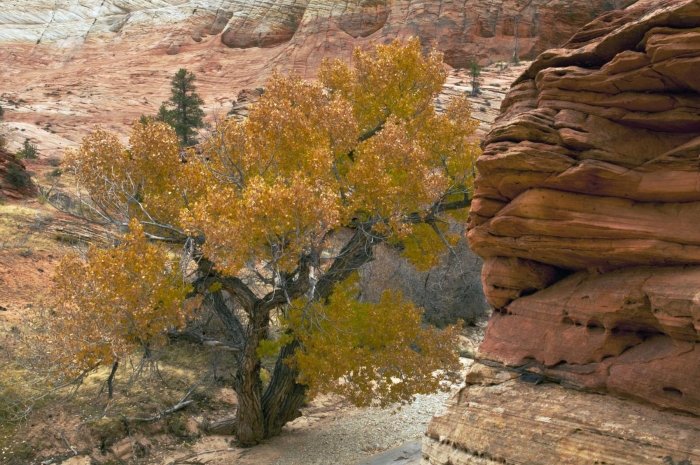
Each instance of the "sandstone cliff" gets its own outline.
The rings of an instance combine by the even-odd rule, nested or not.
[[[450,65],[458,68],[477,58],[483,66],[490,61],[511,60],[516,46],[520,58],[527,59],[550,47],[562,45],[575,30],[596,15],[643,0],[357,0],[61,0],[4,0],[0,9],[0,104],[7,107],[6,121],[41,127],[51,124],[50,130],[70,145],[77,143],[89,128],[98,123],[126,136],[129,123],[143,114],[155,114],[161,102],[168,98],[170,77],[183,66],[197,75],[198,92],[204,98],[209,118],[228,112],[231,101],[241,89],[262,86],[274,67],[313,78],[324,56],[350,59],[352,48],[418,34],[427,46],[435,39]]]
[[[700,461],[700,279],[700,43],[700,0],[675,0],[609,13],[583,27],[563,48],[543,52],[514,84],[502,104],[500,115],[485,140],[467,236],[472,249],[486,260],[481,276],[487,300],[496,308],[464,388],[450,398],[443,413],[434,416],[424,440],[423,463],[434,465],[452,464],[537,463],[691,464]]]
[[[139,40],[148,48],[158,48],[174,55],[189,44],[201,42],[206,36],[220,35],[222,43],[231,48],[264,48],[287,44],[281,51],[283,64],[313,68],[320,62],[319,57],[345,55],[357,39],[370,38],[381,41],[397,37],[420,36],[427,44],[434,39],[452,66],[463,66],[474,58],[493,61],[512,58],[514,53],[523,58],[533,58],[545,49],[563,44],[580,26],[606,11],[624,8],[637,0],[535,0],[527,2],[512,0],[342,0],[224,0],[212,1],[98,0],[88,1],[9,0],[4,2],[0,17],[0,42],[29,43],[39,45],[55,45],[71,49],[87,41]]]
[[[497,309],[480,350],[482,357],[516,367],[527,367],[572,387],[608,392],[700,415],[700,202],[700,87],[697,75],[700,70],[700,1],[694,0],[667,2],[653,10],[637,9],[605,15],[582,29],[561,49],[544,52],[516,82],[503,103],[501,115],[485,141],[484,155],[478,161],[479,176],[468,236],[471,248],[486,259],[482,277],[487,298]]]

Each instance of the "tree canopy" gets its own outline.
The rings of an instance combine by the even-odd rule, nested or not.
[[[61,312],[77,342],[62,349],[65,337],[47,340],[55,359],[69,374],[118,360],[126,347],[162,344],[162,334],[183,325],[184,299],[196,299],[216,314],[239,356],[235,384],[239,402],[235,431],[240,443],[250,445],[279,433],[284,424],[295,418],[308,393],[337,392],[360,404],[410,401],[415,393],[435,391],[444,377],[437,369],[455,369],[458,357],[453,349],[456,327],[442,331],[421,325],[421,312],[399,293],[386,292],[378,304],[357,302],[356,269],[372,259],[372,247],[386,241],[402,249],[405,256],[419,267],[428,268],[459,239],[447,233],[447,220],[468,210],[478,147],[466,97],[453,98],[444,113],[436,113],[434,101],[446,79],[441,54],[434,50],[424,57],[418,38],[354,52],[354,69],[339,60],[325,60],[316,83],[274,73],[246,121],[222,120],[202,144],[200,156],[191,150],[184,161],[179,155],[177,132],[157,120],[134,124],[128,148],[114,135],[98,128],[66,159],[81,188],[81,211],[95,221],[113,224],[127,232],[120,244],[103,250],[93,246],[84,257],[66,257],[56,278]],[[264,388],[260,380],[260,359],[271,353],[278,357],[270,383]],[[272,318],[280,322],[284,334],[277,342],[268,338]],[[95,318],[105,318],[108,324],[93,326]],[[78,314],[90,315],[81,326]],[[89,331],[89,339],[74,336]]]

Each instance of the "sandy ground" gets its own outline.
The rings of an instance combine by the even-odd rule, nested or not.
[[[338,400],[322,399],[312,404],[302,417],[289,424],[281,435],[261,445],[248,449],[232,448],[229,437],[204,437],[186,450],[181,448],[149,458],[149,463],[177,464],[196,457],[204,463],[215,465],[235,464],[246,465],[342,465],[363,464],[380,465],[384,463],[411,464],[408,460],[416,457],[415,443],[420,441],[432,416],[446,400],[448,393],[439,393],[431,395],[418,396],[413,404],[399,408],[395,406],[387,409],[369,408],[360,409],[348,406]],[[401,447],[407,443],[412,443],[411,454],[401,454]],[[367,462],[371,457],[389,450],[393,451],[379,456],[373,461]],[[407,459],[397,459],[403,456]]]

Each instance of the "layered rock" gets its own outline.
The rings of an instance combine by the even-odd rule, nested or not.
[[[442,411],[437,413],[429,424],[422,451],[424,465],[461,464],[493,465],[498,464],[600,464],[633,465],[649,464],[662,465],[692,465],[700,462],[700,418],[677,415],[628,400],[565,389],[554,384],[538,384],[536,378],[514,377],[476,363],[467,376],[472,385],[463,387],[449,398]]]
[[[116,0],[96,1],[69,0],[58,3],[46,0],[8,0],[0,13],[0,42],[22,42],[36,44],[54,44],[73,47],[91,39],[110,41],[136,37],[140,41],[151,35],[150,45],[174,54],[192,41],[200,42],[208,35],[221,35],[221,43],[233,48],[272,47],[290,42],[283,55],[296,60],[301,56],[312,58],[310,53],[335,56],[353,46],[354,39],[371,37],[379,41],[413,35],[420,36],[427,43],[436,40],[438,47],[446,52],[448,64],[464,66],[475,58],[494,61],[514,57],[533,58],[547,48],[560,45],[590,19],[609,10],[628,6],[637,0],[569,0],[565,1],[539,0],[522,5],[515,0],[473,0],[456,2],[449,0],[343,0],[273,0],[259,1],[245,0],[193,1]]]
[[[605,15],[583,28],[562,48],[544,52],[514,84],[501,107],[501,115],[484,142],[468,235],[471,248],[486,260],[482,275],[487,298],[497,310],[489,324],[479,357],[526,371],[532,371],[571,387],[620,395],[665,408],[700,415],[700,83],[700,0],[665,1],[652,8],[634,8]]]
[[[296,72],[312,80],[324,58],[334,57],[350,61],[353,48],[418,35],[427,48],[434,40],[452,67],[462,67],[476,59],[483,65],[518,56],[525,60],[552,46],[559,46],[592,16],[642,0],[536,0],[524,3],[514,0],[263,0],[60,0],[4,0],[0,9],[0,80],[0,104],[7,109],[6,122],[45,127],[74,146],[96,123],[127,137],[130,123],[142,115],[156,114],[161,103],[169,97],[169,80],[180,67],[195,73],[197,90],[206,103],[204,108],[211,121],[228,110],[229,100],[242,89],[261,87],[273,69]],[[487,109],[474,113],[483,120],[493,120]],[[50,154],[42,144],[41,154]]]

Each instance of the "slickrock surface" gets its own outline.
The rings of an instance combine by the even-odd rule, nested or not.
[[[578,32],[564,48],[544,52],[514,84],[503,103],[500,116],[485,141],[484,153],[477,163],[479,174],[468,236],[470,248],[486,259],[482,277],[487,299],[498,309],[489,324],[479,357],[539,373],[566,386],[598,392],[608,392],[665,408],[700,415],[700,90],[700,0],[679,0],[662,2],[655,8],[635,8],[602,16]]]
[[[6,110],[6,121],[44,127],[51,123],[51,130],[75,145],[95,123],[126,136],[131,122],[143,114],[156,114],[161,102],[169,97],[169,83],[173,74],[182,67],[194,72],[209,120],[226,115],[240,89],[260,87],[275,67],[313,78],[324,57],[337,57],[349,61],[353,47],[418,35],[427,46],[435,39],[452,67],[463,67],[476,58],[482,65],[511,59],[516,46],[521,59],[534,58],[540,51],[563,44],[574,31],[604,11],[628,6],[637,0],[535,0],[527,2],[512,0],[266,0],[4,0],[0,9],[0,103]]]
[[[524,381],[526,377],[511,379],[510,375],[476,363],[468,375],[474,384],[464,387],[449,397],[442,411],[437,413],[430,422],[426,436],[423,440],[423,465],[462,464],[494,465],[499,464],[599,464],[632,465],[650,464],[685,465],[700,463],[700,418],[659,411],[653,407],[622,399],[566,389],[553,383],[539,384]]]

